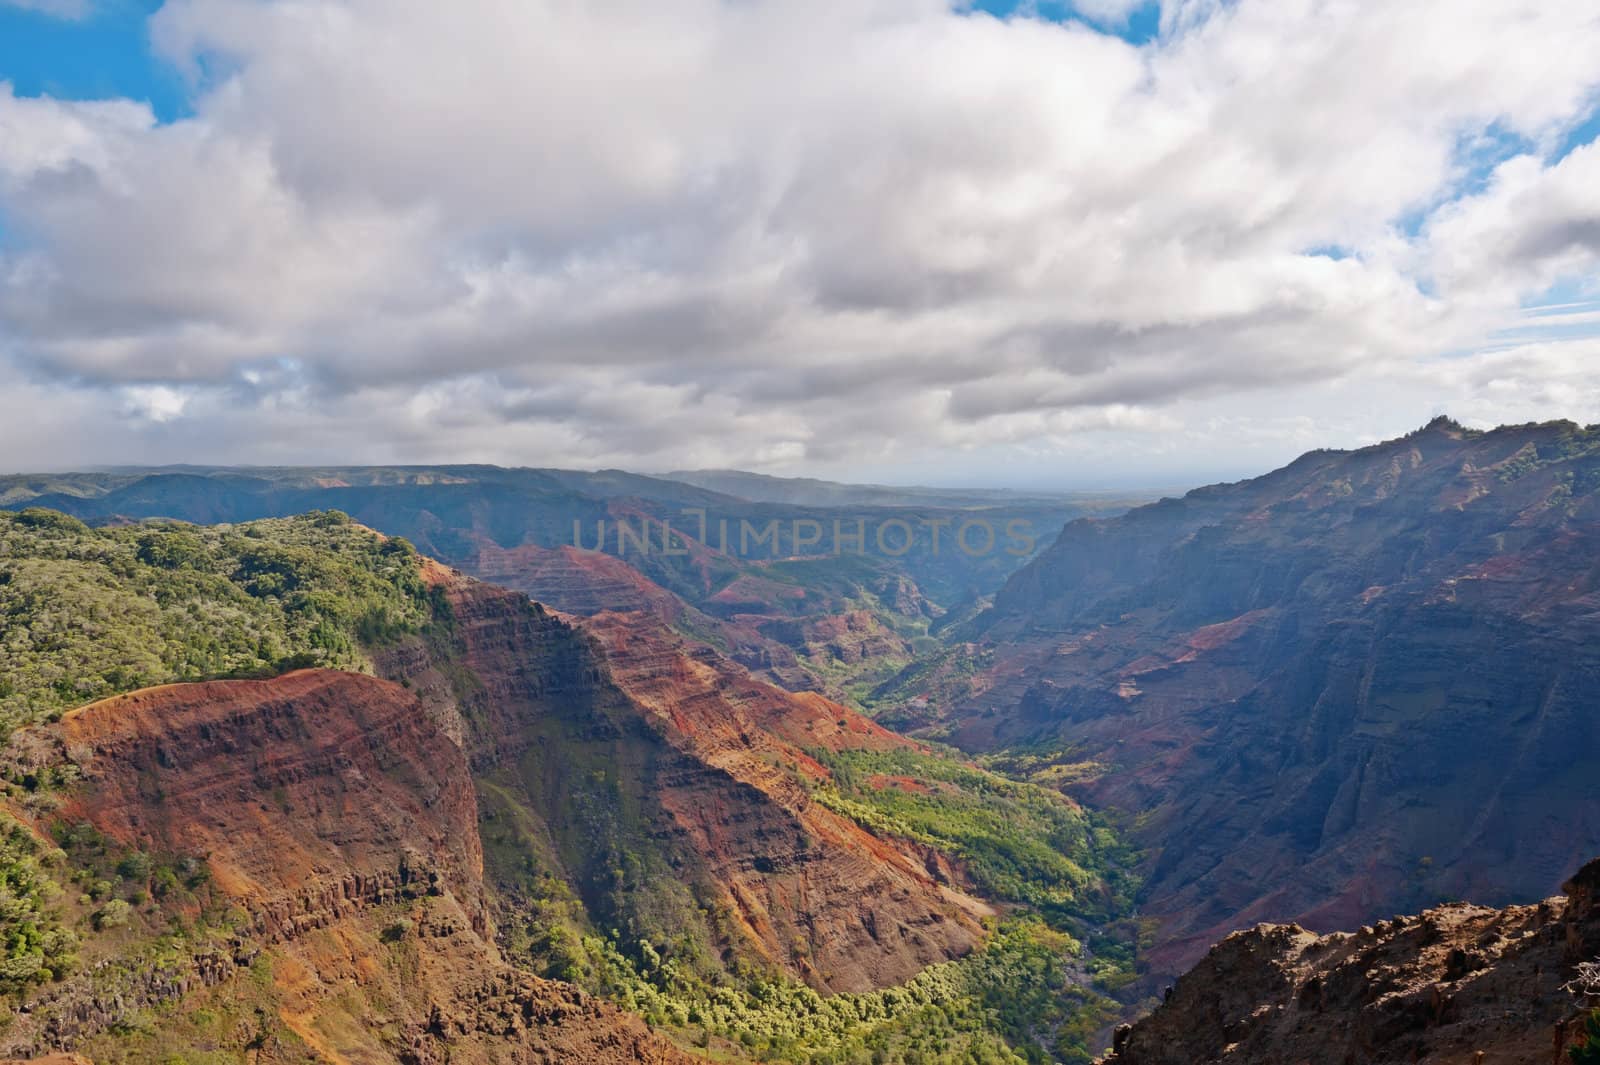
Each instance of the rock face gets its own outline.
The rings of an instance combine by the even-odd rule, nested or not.
[[[940,614],[911,579],[858,561],[813,560],[787,563],[791,571],[798,567],[805,577],[777,579],[754,566],[731,578],[717,573],[724,561],[702,545],[690,544],[680,565],[691,572],[692,579],[675,581],[676,593],[653,582],[640,567],[662,576],[659,559],[617,556],[570,546],[551,548],[528,544],[506,549],[482,538],[464,567],[476,577],[519,592],[560,611],[582,616],[613,612],[650,615],[723,648],[727,656],[762,679],[789,690],[815,690],[842,699],[845,684],[891,674],[913,657],[909,642],[887,623],[894,618],[924,622]],[[851,605],[862,600],[876,604],[871,610]]]
[[[978,946],[989,907],[966,892],[960,865],[913,842],[885,842],[812,800],[810,785],[828,775],[808,750],[904,747],[908,742],[815,693],[793,694],[761,682],[705,646],[685,640],[650,610],[578,621],[430,562],[423,565],[437,605],[436,626],[374,655],[383,678],[310,669],[271,679],[152,687],[82,708],[25,736],[30,764],[78,766],[56,810],[31,820],[35,832],[87,850],[70,858],[100,900],[117,891],[115,926],[89,937],[74,975],[40,991],[0,1034],[0,1055],[58,1050],[124,1053],[115,1040],[139,1011],[173,1001],[227,1029],[192,1035],[199,1045],[258,1049],[260,1061],[647,1062],[680,1060],[639,1021],[560,983],[524,972],[514,936],[551,897],[578,899],[574,932],[601,934],[717,980],[730,971],[799,977],[820,990],[864,990],[899,982]],[[192,1037],[165,1020],[150,1037],[178,1042],[147,1047],[153,1060]],[[73,912],[85,928],[96,905],[86,893]],[[189,930],[175,947],[159,942],[171,924]]]
[[[615,556],[569,546],[547,548],[529,544],[505,549],[487,541],[480,542],[467,566],[475,577],[522,593],[561,612],[587,617],[605,612],[648,613],[660,621],[682,625],[716,641],[734,661],[766,679],[792,691],[818,688],[819,679],[804,668],[796,652],[808,649],[803,645],[796,647],[762,631],[763,616],[711,616],[649,579],[635,566]],[[782,590],[792,596],[797,590],[791,585]],[[836,604],[824,604],[816,609],[836,609]]]
[[[810,799],[804,783],[827,775],[805,752],[810,749],[887,749],[910,744],[872,722],[814,693],[794,694],[754,680],[712,652],[634,617],[602,615],[586,624],[605,649],[612,679],[667,744],[713,772],[681,777],[662,788],[660,801],[691,850],[703,859],[711,881],[763,953],[824,990],[861,990],[901,982],[928,965],[966,954],[982,937],[976,921],[992,911],[938,871],[937,856],[923,848],[875,836]]]
[[[686,643],[650,613],[607,614],[582,622],[547,611],[515,593],[435,570],[456,619],[448,648],[414,642],[384,657],[382,669],[410,686],[444,730],[460,737],[499,830],[517,825],[512,862],[491,865],[508,899],[527,889],[528,855],[538,856],[534,879],[551,876],[572,886],[594,924],[626,941],[647,940],[671,954],[743,959],[788,972],[822,990],[863,990],[903,981],[930,964],[962,956],[980,942],[986,906],[954,884],[931,856],[886,843],[811,800],[805,781],[827,774],[805,751],[816,747],[880,747],[908,743],[814,693],[792,694],[756,680],[706,647]]]
[[[477,831],[477,797],[465,756],[402,686],[368,677],[328,671],[303,671],[268,681],[195,684],[149,689],[72,712],[56,729],[85,774],[61,818],[90,823],[118,847],[205,863],[212,885],[236,914],[218,953],[191,957],[183,968],[113,991],[99,990],[140,953],[134,945],[35,1001],[0,1037],[0,1054],[82,1046],[141,1007],[180,998],[195,1004],[251,996],[295,1037],[287,1042],[258,1036],[250,1040],[259,1061],[391,1061],[407,1063],[512,1061],[675,1062],[683,1059],[635,1019],[590,999],[573,987],[528,976],[505,965],[493,943]]]
[[[271,940],[286,939],[365,907],[428,894],[452,894],[480,935],[487,933],[481,852],[476,834],[476,795],[464,757],[401,688],[366,676],[309,669],[268,681],[215,682],[148,689],[72,711],[60,726],[68,745],[91,750],[84,791],[64,815],[88,820],[113,839],[169,854],[205,856],[218,885],[252,912],[257,931]]]
[[[1552,893],[1566,870],[1600,849],[1600,793],[1593,785],[1600,715],[1600,431],[1564,423],[1473,432],[1442,419],[1406,438],[1354,452],[1315,452],[1258,480],[1205,488],[1110,519],[1073,522],[1052,547],[1018,573],[965,633],[975,671],[938,710],[969,749],[1047,741],[1101,767],[1077,792],[1092,803],[1140,815],[1139,840],[1149,851],[1146,912],[1162,920],[1164,941],[1151,957],[1158,969],[1177,972],[1227,932],[1263,920],[1294,920],[1326,930],[1456,897],[1498,904]]]
[[[1363,927],[1359,932],[1319,936],[1296,926],[1263,926],[1228,937],[1176,984],[1166,1002],[1149,1017],[1117,1035],[1117,1049],[1106,1065],[1219,1065],[1292,1062],[1301,1065],[1420,1062],[1437,1065],[1563,1065],[1576,1029],[1577,1002],[1563,988],[1577,963],[1596,960],[1600,947],[1600,861],[1595,861],[1566,884],[1567,897],[1501,911],[1460,903]]]
[[[672,619],[686,607],[678,597],[655,584],[621,558],[570,546],[548,548],[530,544],[505,549],[488,540],[480,544],[471,565],[475,575],[485,581],[524,592],[535,599],[566,612],[587,616],[605,611],[651,611]]]

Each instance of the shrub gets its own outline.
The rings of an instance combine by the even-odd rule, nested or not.
[[[61,925],[54,903],[61,893],[45,866],[55,859],[26,828],[0,811],[0,995],[12,994],[31,984],[58,977],[71,968],[75,960],[76,938]]]
[[[1581,1044],[1569,1050],[1569,1054],[1575,1065],[1600,1065],[1600,1009],[1589,1013],[1586,1019],[1584,1036]]]
[[[132,909],[130,903],[121,899],[112,899],[104,904],[93,916],[94,927],[98,930],[103,930],[125,926],[128,922]]]

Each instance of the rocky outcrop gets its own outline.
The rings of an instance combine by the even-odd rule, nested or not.
[[[1501,911],[1459,902],[1412,916],[1379,921],[1356,932],[1320,936],[1295,925],[1262,926],[1229,936],[1178,982],[1154,1014],[1117,1034],[1116,1050],[1106,1065],[1261,1065],[1284,1062],[1311,1065],[1418,1063],[1441,1065],[1566,1065],[1565,1049],[1576,1034],[1577,1001],[1564,988],[1578,962],[1596,960],[1600,939],[1600,861],[1595,861],[1565,886],[1569,895]]]
[[[806,752],[817,749],[890,749],[911,744],[858,714],[813,693],[791,693],[757,681],[708,650],[633,616],[606,614],[584,624],[604,648],[611,678],[664,740],[713,771],[662,790],[661,800],[736,912],[741,926],[755,937],[769,957],[783,959],[811,983],[830,990],[860,990],[903,981],[926,965],[964,955],[982,936],[976,920],[991,910],[939,871],[926,852],[897,839],[881,839],[812,800],[806,782],[827,774]]]
[[[994,607],[963,631],[981,668],[940,710],[958,742],[973,749],[1047,742],[1101,768],[1072,789],[1092,804],[1138,816],[1137,839],[1149,854],[1144,910],[1164,926],[1151,963],[1178,972],[1227,932],[1265,920],[1292,920],[1324,931],[1457,897],[1498,904],[1554,893],[1566,871],[1600,849],[1600,794],[1590,784],[1600,731],[1594,696],[1600,672],[1600,431],[1562,423],[1473,432],[1441,419],[1407,438],[1353,452],[1315,452],[1261,479],[1206,488],[1111,519],[1075,522],[998,594]]]

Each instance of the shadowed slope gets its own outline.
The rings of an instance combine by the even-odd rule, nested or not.
[[[1600,431],[1561,423],[1474,433],[1442,419],[1403,439],[1354,452],[1316,452],[1255,481],[1206,488],[1111,519],[1074,522],[1054,545],[1016,575],[968,632],[970,676],[948,665],[930,691],[960,744],[977,748],[1039,744],[1079,764],[1077,794],[1141,818],[1139,839],[1150,851],[1147,912],[1162,918],[1169,942],[1154,956],[1158,966],[1181,966],[1226,932],[1261,919],[1296,919],[1326,929],[1457,896],[1499,903],[1554,891],[1565,871],[1600,848],[1600,795],[1592,786],[1592,757],[1600,735]]]

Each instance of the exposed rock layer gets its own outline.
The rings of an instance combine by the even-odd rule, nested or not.
[[[63,817],[88,821],[124,847],[204,859],[216,887],[248,916],[220,954],[192,956],[172,975],[99,992],[124,965],[114,960],[51,992],[6,1031],[3,1051],[75,1047],[147,1005],[222,991],[271,957],[272,988],[264,993],[296,1040],[255,1042],[259,1061],[391,1061],[407,1063],[510,1061],[674,1062],[682,1059],[636,1020],[561,984],[536,979],[504,965],[489,935],[474,786],[463,755],[401,686],[348,673],[302,671],[266,682],[221,682],[150,689],[74,711],[59,726],[61,739],[86,768],[83,783]],[[400,972],[382,941],[384,923],[403,918],[408,973]]]
[[[820,747],[883,747],[907,742],[819,695],[790,693],[758,681],[706,648],[685,643],[650,613],[610,614],[582,623],[542,610],[515,593],[436,570],[456,618],[449,649],[414,643],[385,656],[382,668],[412,686],[441,726],[460,737],[477,774],[526,821],[550,872],[573,885],[602,929],[662,944],[697,935],[718,951],[757,959],[827,990],[861,990],[901,982],[927,965],[967,954],[982,938],[979,920],[989,909],[950,880],[944,865],[911,845],[887,843],[812,801],[805,783],[826,775],[805,750]]]

